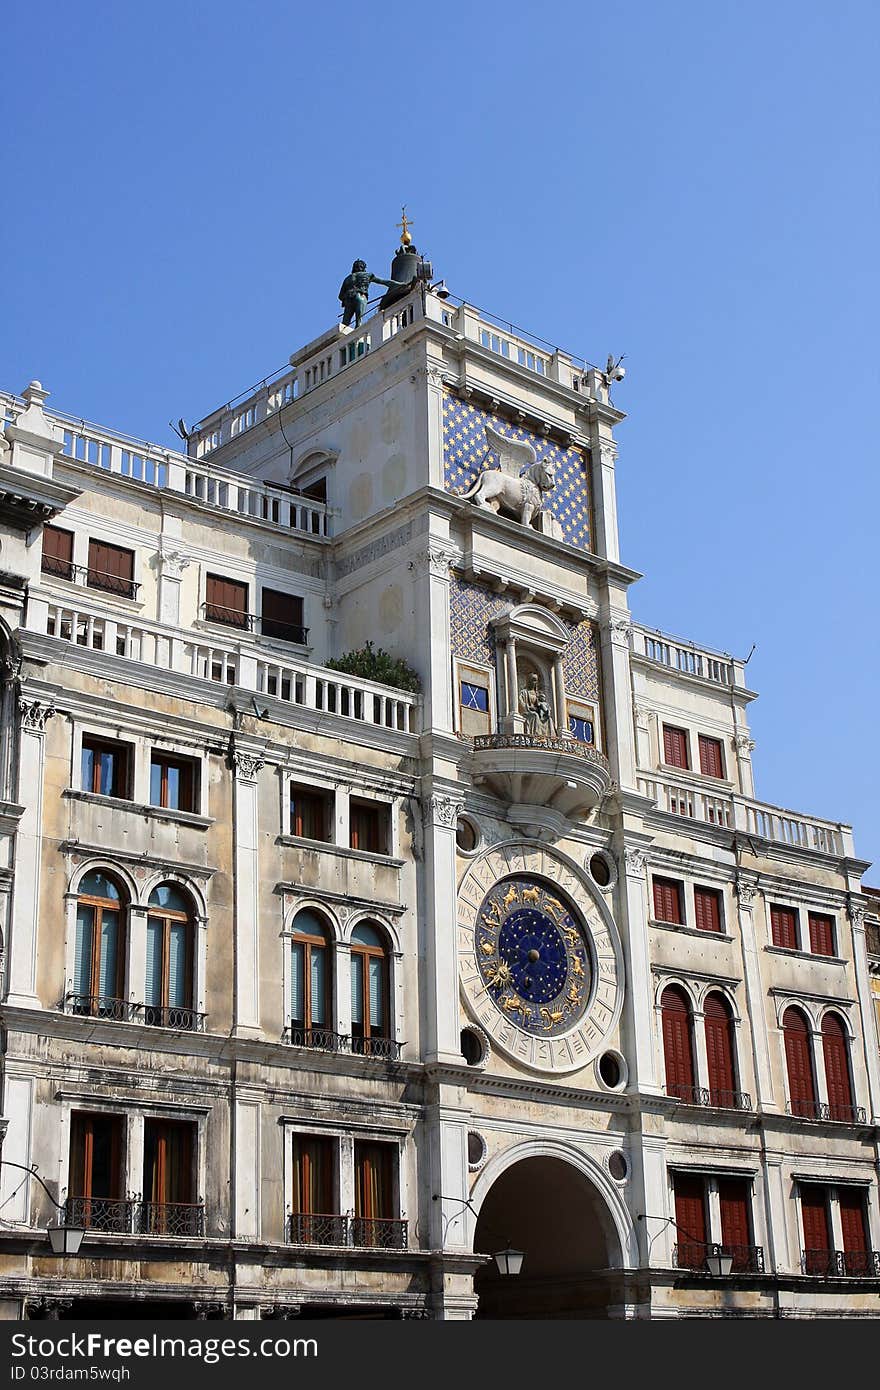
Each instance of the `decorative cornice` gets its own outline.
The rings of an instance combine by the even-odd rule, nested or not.
[[[39,699],[29,700],[22,696],[18,703],[21,716],[21,728],[29,732],[44,733],[47,721],[57,713],[54,703],[47,704]]]

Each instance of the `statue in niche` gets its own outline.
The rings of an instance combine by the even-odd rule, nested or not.
[[[342,323],[344,327],[350,327],[353,318],[355,328],[360,327],[367,304],[370,284],[376,283],[391,288],[406,288],[403,282],[378,278],[367,270],[366,262],[362,259],[354,260],[351,273],[343,280],[338,297],[343,307]]]
[[[529,442],[509,439],[487,424],[484,428],[487,449],[498,457],[500,468],[483,467],[476,480],[461,496],[472,501],[478,506],[498,512],[501,507],[515,514],[523,526],[531,526],[544,509],[544,495],[555,488],[555,475],[550,459],[537,460],[535,449]]]
[[[556,736],[556,728],[546,696],[537,674],[533,673],[527,679],[525,685],[520,688],[518,700],[519,713],[523,716],[525,724],[525,732],[532,737],[540,739],[552,738]]]

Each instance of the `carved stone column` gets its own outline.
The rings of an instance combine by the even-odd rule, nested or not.
[[[617,891],[628,929],[621,933],[626,957],[627,987],[624,1006],[631,1086],[643,1092],[660,1092],[660,1087],[656,1072],[656,1052],[652,1023],[654,1011],[649,943],[646,879],[646,848],[640,845],[628,845],[623,852],[625,872],[621,875]]]
[[[20,726],[19,730],[18,797],[25,808],[17,830],[9,957],[9,980],[8,1003],[30,1007],[42,1007],[36,996],[36,962],[41,866],[42,816],[46,725],[56,712],[53,704],[21,697],[19,701]]]
[[[234,979],[234,1030],[236,1034],[250,1036],[260,1033],[259,994],[259,920],[258,825],[258,775],[264,764],[258,755],[236,749],[232,754],[234,774],[233,807],[234,862],[235,866],[234,921],[235,958]]]
[[[736,881],[736,890],[738,902],[738,916],[744,967],[744,974],[757,1102],[760,1109],[774,1110],[778,1108],[774,1100],[765,1005],[754,919],[754,901],[757,889],[753,881],[739,872]]]
[[[571,737],[569,730],[566,703],[565,685],[562,654],[555,658],[553,669],[554,700],[556,708],[556,723],[558,736],[565,738]]]
[[[163,539],[162,547],[159,553],[160,568],[159,583],[159,621],[172,626],[178,626],[180,618],[180,592],[183,572],[190,564],[190,560],[171,544],[167,545]]]
[[[423,547],[409,562],[414,578],[417,629],[423,633],[427,664],[424,685],[424,703],[426,727],[451,734],[454,726],[452,692],[449,665],[449,654],[451,647],[449,612],[450,569],[453,552],[449,544],[438,538],[425,538]]]
[[[424,801],[424,828],[425,870],[423,880],[424,903],[420,917],[424,934],[424,950],[426,966],[426,1059],[461,1063],[457,950],[456,897],[456,824],[462,801],[446,793],[434,792]]]
[[[746,731],[740,731],[734,736],[733,744],[736,755],[739,788],[743,796],[754,798],[754,780],[751,753],[755,749],[755,744]]]

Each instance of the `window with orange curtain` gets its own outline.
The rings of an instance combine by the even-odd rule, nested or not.
[[[179,1223],[179,1214],[170,1212],[168,1208],[180,1204],[191,1206],[193,1202],[193,1185],[194,1125],[189,1122],[146,1119],[144,1129],[144,1157],[143,1188],[145,1229],[154,1233],[173,1232]]]
[[[333,1194],[333,1157],[334,1141],[327,1138],[302,1135],[293,1139],[293,1179],[292,1210],[295,1215],[331,1214],[336,1212],[338,1205]]]
[[[355,1178],[355,1218],[363,1223],[360,1232],[356,1230],[355,1243],[369,1245],[383,1244],[371,1227],[373,1222],[392,1220],[395,1216],[395,1204],[393,1198],[394,1151],[391,1145],[374,1142],[356,1142],[354,1148]]]

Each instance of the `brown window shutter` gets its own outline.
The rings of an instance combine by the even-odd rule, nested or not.
[[[843,1240],[843,1249],[846,1254],[865,1254],[869,1248],[866,1229],[865,1199],[862,1191],[856,1188],[839,1187],[838,1198]]]
[[[852,1106],[852,1095],[849,1070],[849,1051],[847,1037],[842,1024],[836,1014],[828,1013],[822,1021],[822,1038],[828,1099],[832,1119],[846,1120],[851,1118]]]
[[[43,530],[42,555],[63,563],[72,563],[74,536],[72,532],[47,525]]]
[[[695,907],[695,924],[697,929],[721,933],[720,894],[715,890],[696,887],[694,891]]]
[[[656,920],[678,924],[683,924],[682,906],[680,885],[676,881],[654,877],[653,882],[653,892],[654,914]]]
[[[669,986],[662,995],[661,1006],[664,1055],[667,1094],[689,1101],[693,1099],[694,1073],[691,1031],[691,1014],[688,999],[677,986]]]
[[[735,1073],[733,1055],[732,1024],[729,1007],[721,995],[714,993],[707,995],[704,1006],[704,1018],[710,1095],[713,1104],[730,1106],[735,1085]]]
[[[302,597],[266,588],[261,590],[261,635],[297,642],[301,640],[303,625],[303,601]]]
[[[808,1026],[803,1014],[797,1008],[788,1008],[783,1016],[783,1031],[791,1110],[794,1115],[812,1117],[815,1112],[815,1089]]]
[[[219,576],[208,574],[206,578],[206,619],[223,622],[240,627],[246,626],[248,591],[248,587],[246,583],[225,579]]]
[[[803,1184],[800,1190],[804,1245],[805,1251],[827,1252],[832,1248],[830,1236],[827,1189],[821,1186]]]
[[[679,1266],[687,1268],[703,1268],[706,1256],[706,1222],[705,1183],[703,1177],[678,1174],[674,1174],[675,1223]]]
[[[774,946],[790,949],[798,949],[797,930],[797,917],[794,909],[771,906],[771,930],[772,942]]]
[[[725,776],[722,746],[720,740],[699,734],[699,747],[700,769],[702,774],[721,779]]]
[[[813,953],[828,956],[834,956],[834,922],[832,917],[823,914],[809,913],[809,924],[810,948]]]
[[[663,728],[664,760],[667,764],[685,769],[689,768],[687,731],[664,724]]]
[[[722,1242],[725,1246],[738,1247],[747,1247],[751,1245],[750,1202],[750,1185],[746,1181],[739,1179],[719,1179],[718,1184]],[[733,1271],[736,1271],[738,1261],[734,1253]],[[747,1260],[740,1259],[739,1264],[746,1264]]]

